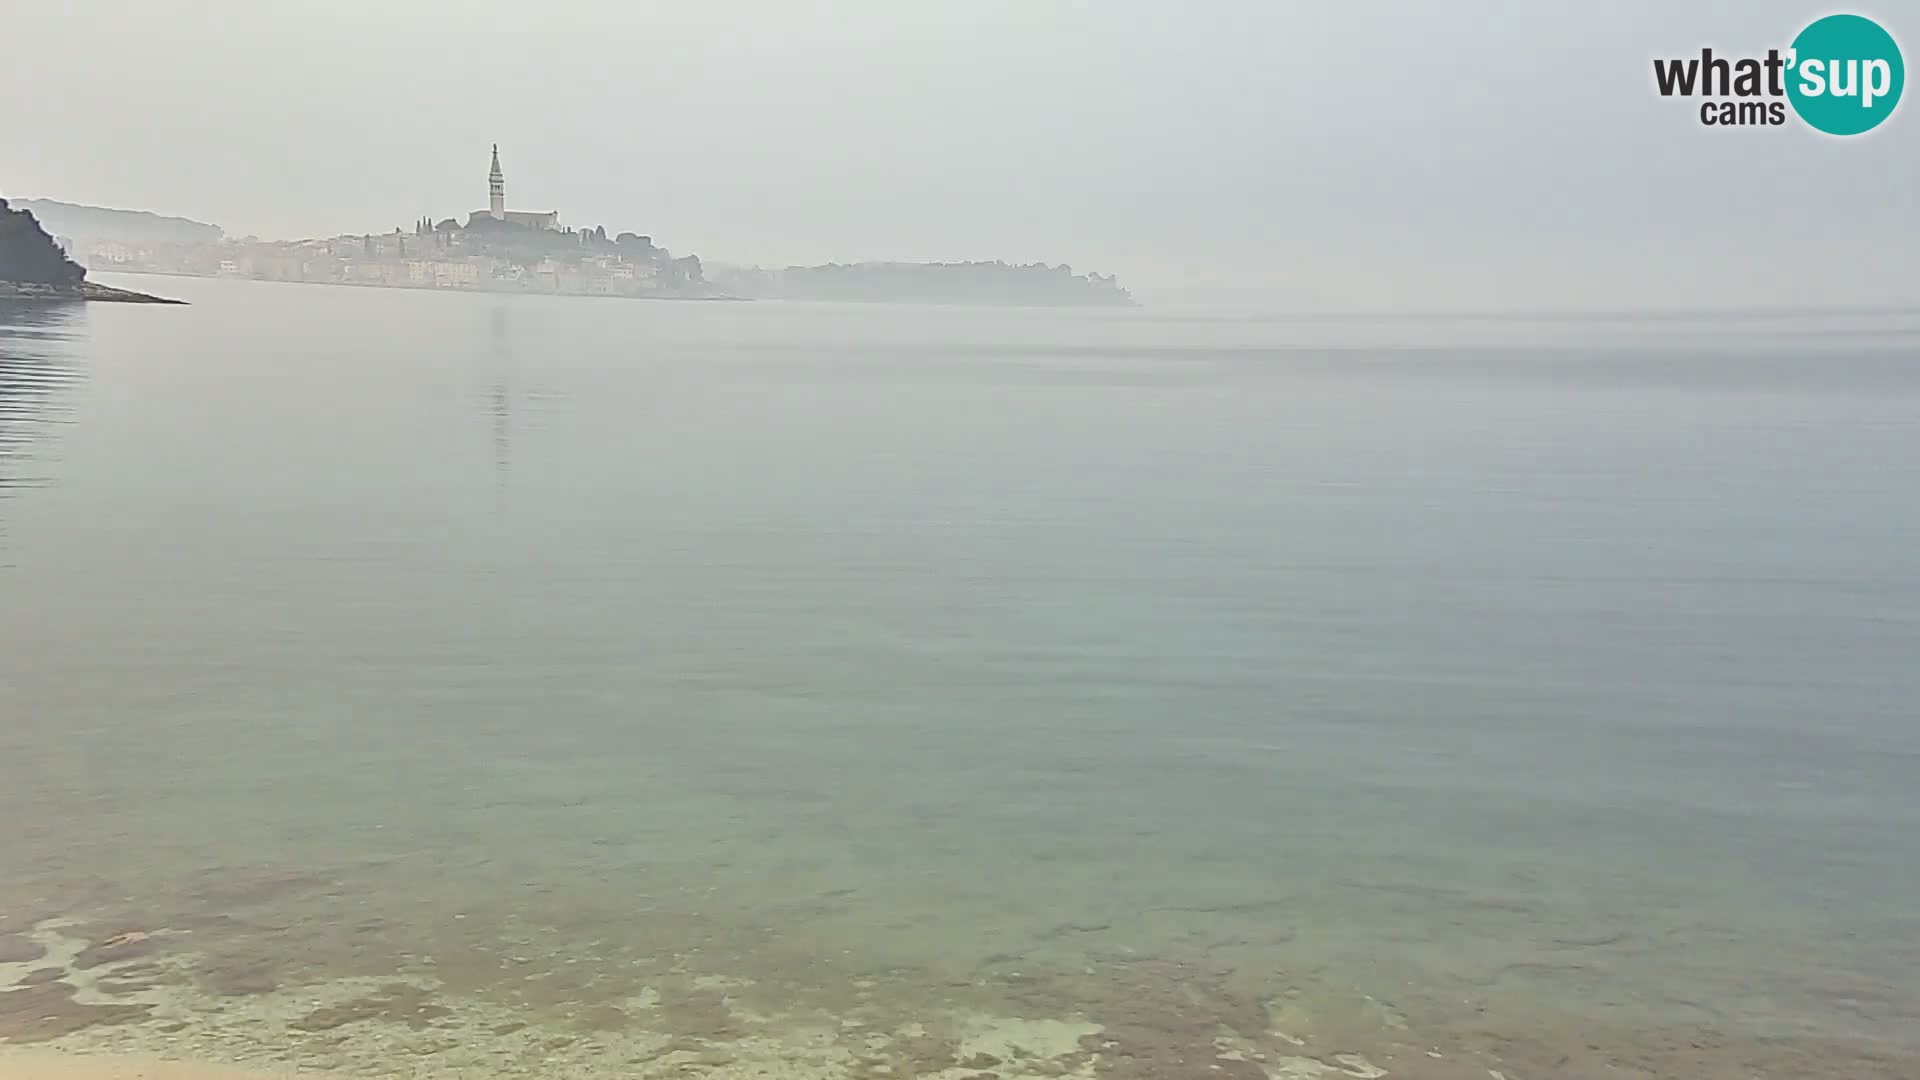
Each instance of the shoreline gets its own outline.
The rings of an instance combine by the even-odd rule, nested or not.
[[[1077,1017],[1035,1019],[973,1011],[933,1012],[905,1023],[876,1025],[867,1011],[777,1017],[745,1014],[747,1029],[628,1032],[570,1025],[509,1023],[526,1047],[506,1053],[484,1026],[470,1030],[481,1042],[460,1052],[446,1030],[376,1022],[337,1033],[352,1049],[317,1048],[294,1040],[235,1053],[244,1040],[219,1047],[154,1046],[150,1039],[0,1045],[0,1080],[605,1080],[665,1080],[696,1074],[719,1080],[884,1080],[887,1076],[940,1080],[1151,1080],[1166,1076],[1203,1075],[1228,1080],[1607,1080],[1622,1074],[1713,1080],[1795,1077],[1823,1080],[1883,1080],[1910,1075],[1920,1056],[1902,1046],[1848,1039],[1730,1034],[1712,1029],[1623,1029],[1601,1022],[1500,1030],[1467,1027],[1444,1033],[1400,1026],[1381,1002],[1358,997],[1359,1010],[1315,1015],[1288,1001],[1272,1002],[1257,1034],[1223,1022],[1185,1032],[1190,1016],[1153,1017],[1115,1027]],[[1150,994],[1176,1010],[1180,998]]]
[[[735,303],[753,303],[756,298],[728,295],[623,294],[613,293],[555,292],[527,289],[494,289],[392,284],[357,281],[322,281],[209,274],[195,274],[172,271],[113,267],[101,271],[115,275],[152,276],[190,280],[242,282],[264,284],[355,288],[360,289],[494,296],[554,296],[593,299]]]
[[[49,302],[105,302],[186,306],[186,301],[162,297],[87,281],[69,289],[44,284],[0,281],[0,300],[19,300]]]
[[[1031,301],[901,296],[770,296],[601,293],[502,288],[450,287],[431,284],[396,284],[360,281],[329,281],[194,273],[115,266],[100,271],[120,275],[309,286],[333,286],[363,289],[498,296],[556,296],[595,299],[734,303],[753,303],[935,307],[963,309],[1097,311],[1142,310],[1146,306],[1134,299],[1124,303],[1054,303]]]
[[[300,1077],[502,1080],[668,1080],[693,1073],[722,1080],[886,1080],[1150,1080],[1203,1074],[1226,1080],[1542,1080],[1607,1080],[1626,1061],[1643,1075],[1725,1080],[1770,1076],[1870,1080],[1915,1074],[1920,1046],[1845,1033],[1762,1031],[1707,1019],[1668,1024],[1594,1013],[1520,1012],[1499,1003],[1467,1013],[1426,994],[1388,1000],[1335,980],[1271,979],[1269,962],[1227,963],[1239,944],[1145,954],[1074,944],[1061,957],[1033,947],[1012,972],[994,964],[942,975],[914,965],[828,970],[812,953],[767,967],[691,964],[698,950],[659,956],[554,952],[508,938],[497,953],[446,952],[383,972],[259,974],[257,944],[236,962],[202,925],[101,935],[106,924],[55,917],[9,934],[10,961],[0,973],[0,1080],[289,1080]],[[1092,926],[1072,930],[1075,937],[1108,932]]]

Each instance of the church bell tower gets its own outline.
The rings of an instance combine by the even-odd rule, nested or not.
[[[489,176],[489,215],[496,220],[504,220],[504,179],[500,163],[497,143],[493,144],[491,168]]]

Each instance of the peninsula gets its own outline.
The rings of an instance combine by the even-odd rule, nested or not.
[[[183,303],[86,281],[87,270],[72,261],[27,209],[12,209],[6,200],[0,197],[0,299],[72,300],[172,304]]]
[[[46,202],[66,231],[61,238],[86,265],[124,272],[377,287],[685,299],[724,299],[706,281],[697,255],[676,256],[648,236],[626,231],[610,236],[605,226],[574,228],[563,223],[559,211],[509,210],[498,145],[491,152],[485,207],[457,217],[426,216],[390,231],[293,240],[228,237],[219,226],[187,219]]]
[[[1039,263],[1019,265],[1002,262],[833,264],[766,270],[755,267],[715,267],[710,276],[698,255],[676,255],[641,233],[565,225],[558,210],[510,210],[499,147],[494,145],[488,166],[486,206],[458,216],[428,215],[389,231],[292,240],[229,237],[220,226],[191,219],[41,200],[29,204],[67,252],[86,266],[123,272],[376,287],[695,300],[767,299],[1015,306],[1135,306],[1135,301],[1114,277]]]

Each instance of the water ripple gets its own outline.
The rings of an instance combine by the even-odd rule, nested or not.
[[[84,332],[84,308],[78,305],[0,302],[0,504],[20,490],[46,486],[51,481],[42,458],[58,427],[69,422],[75,392],[86,376],[74,360],[70,341]],[[0,513],[0,545],[4,544],[7,519]]]

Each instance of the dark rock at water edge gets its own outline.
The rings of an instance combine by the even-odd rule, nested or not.
[[[0,282],[57,287],[74,287],[83,282],[86,270],[71,261],[28,211],[11,209],[5,199],[0,199]]]
[[[183,305],[188,302],[182,300],[155,296],[139,292],[112,287],[93,282],[83,282],[79,287],[81,299],[94,301],[173,305]]]
[[[0,198],[0,299],[22,299],[60,301],[73,300],[173,304],[184,303],[85,281],[86,270],[71,261],[29,211],[11,209],[6,200]]]
[[[55,302],[68,301],[84,301],[176,305],[186,305],[186,301],[147,294],[84,281],[72,286],[58,286],[35,283],[23,283],[0,281],[0,300],[35,300]]]

